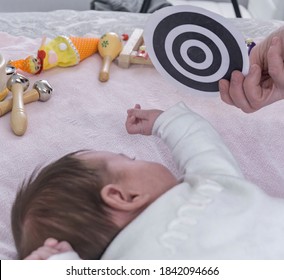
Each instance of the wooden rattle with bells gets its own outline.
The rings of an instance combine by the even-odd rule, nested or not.
[[[4,76],[5,81],[5,85],[7,84],[6,82],[9,76],[13,75],[16,71],[16,68],[12,66],[8,65],[7,65],[5,69],[5,78]],[[0,92],[0,101],[4,100],[7,96],[9,92],[9,90],[6,85]]]
[[[10,122],[12,130],[16,135],[20,136],[24,134],[27,128],[27,116],[24,107],[23,97],[23,93],[29,86],[29,80],[21,74],[16,73],[11,76],[7,82],[7,87],[12,93],[13,100],[12,103],[12,110]]]
[[[50,99],[53,92],[53,89],[49,83],[45,80],[40,80],[36,82],[35,82],[32,90],[26,92],[23,96],[23,100],[24,104],[27,104],[38,100],[42,102],[48,101]],[[0,117],[11,111],[13,106],[13,99],[10,98],[0,103]]]

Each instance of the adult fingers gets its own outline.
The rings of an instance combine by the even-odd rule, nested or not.
[[[253,112],[254,110],[251,106],[247,98],[244,90],[243,85],[245,78],[243,74],[239,71],[233,71],[232,75],[231,76],[229,91],[230,96],[235,106],[247,113]]]
[[[219,88],[221,100],[226,103],[230,105],[234,105],[234,103],[230,96],[229,92],[230,82],[228,80],[222,79],[219,82]]]
[[[267,54],[268,66],[268,72],[270,76],[273,80],[276,86],[280,87],[284,87],[284,68],[282,54],[282,47],[280,39],[278,37],[274,37],[272,40],[270,47]]]
[[[256,64],[252,64],[250,68],[249,72],[244,81],[243,86],[246,97],[250,105],[253,110],[257,110],[264,106],[265,106],[263,96],[263,89],[260,84],[261,80],[261,75],[262,75],[260,66]]]

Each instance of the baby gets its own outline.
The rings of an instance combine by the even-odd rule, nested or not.
[[[174,159],[184,175],[182,181],[177,179],[168,168],[158,163],[139,160],[124,155],[103,151],[84,150],[69,154],[42,169],[38,174],[33,174],[28,182],[24,183],[16,198],[12,211],[12,229],[19,258],[36,259],[62,258],[67,259],[114,259],[118,258],[131,259],[188,259],[201,258],[214,259],[284,257],[284,252],[278,242],[283,243],[284,223],[275,218],[284,211],[284,200],[269,197],[257,187],[244,179],[234,158],[210,124],[183,104],[179,103],[164,112],[160,110],[142,110],[139,105],[127,111],[126,129],[129,134],[156,135],[162,138],[172,151]],[[264,233],[263,226],[270,229],[268,233]],[[150,233],[145,235],[145,226]],[[135,228],[135,241],[133,237],[133,228]],[[253,250],[247,250],[253,244]],[[138,244],[143,244],[141,251]],[[271,242],[266,242],[272,237]],[[162,241],[156,244],[156,240]]]

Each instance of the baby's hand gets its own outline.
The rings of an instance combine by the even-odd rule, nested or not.
[[[30,255],[25,258],[25,260],[45,260],[56,254],[57,254],[69,251],[73,251],[72,247],[71,246],[68,242],[64,241],[58,242],[56,239],[52,238],[48,238],[44,243],[42,247],[40,247],[36,250],[31,253]]]
[[[152,134],[152,130],[154,123],[158,117],[163,111],[155,109],[149,110],[142,110],[140,105],[136,104],[134,108],[132,109],[127,110],[127,114],[128,114],[125,125],[126,129],[129,134],[135,134],[150,135]]]

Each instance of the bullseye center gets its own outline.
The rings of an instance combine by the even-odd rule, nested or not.
[[[206,55],[204,51],[200,48],[196,46],[193,46],[189,47],[187,51],[187,56],[188,54],[189,59],[196,63],[201,63],[205,61],[206,57]]]

